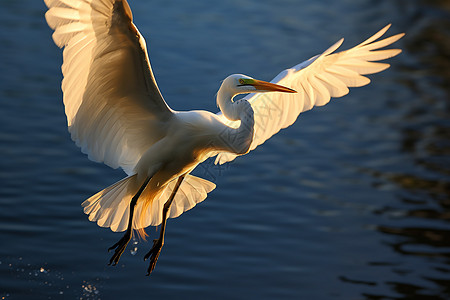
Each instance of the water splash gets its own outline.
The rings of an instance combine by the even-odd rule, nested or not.
[[[100,299],[99,297],[100,293],[99,289],[94,284],[84,281],[83,280],[82,289],[82,297],[79,298],[82,299]]]

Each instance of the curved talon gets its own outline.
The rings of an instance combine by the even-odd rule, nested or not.
[[[150,261],[149,268],[148,268],[146,276],[149,276],[150,274],[154,269],[156,265],[156,263],[159,257],[162,247],[164,243],[158,239],[156,239],[152,242],[154,243],[153,246],[149,252],[144,256],[144,260],[146,260],[150,257]]]
[[[125,250],[128,244],[131,239],[131,234],[126,233],[119,241],[109,248],[108,247],[108,252],[109,252],[114,249],[116,249],[108,264],[109,265],[116,266],[119,261],[121,256]]]

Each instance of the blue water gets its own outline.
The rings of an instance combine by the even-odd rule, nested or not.
[[[218,184],[206,201],[178,218],[169,220],[164,247],[154,273],[145,278],[147,264],[141,260],[152,244],[137,240],[130,245],[116,268],[106,266],[110,256],[106,250],[122,236],[88,221],[80,206],[82,200],[125,176],[122,172],[89,161],[72,142],[67,131],[60,88],[62,55],[51,39],[51,32],[44,20],[45,5],[38,0],[0,1],[0,299],[417,299],[450,299],[450,87],[450,8],[447,1],[394,0],[326,1],[285,0],[197,1],[158,1],[130,0],[137,26],[146,38],[155,75],[169,106],[178,110],[202,108],[216,112],[214,97],[221,80],[231,73],[243,73],[268,81],[279,72],[322,51],[341,37],[346,37],[344,48],[352,47],[392,21],[391,33],[407,32],[407,36],[395,45],[405,51],[390,61],[392,66],[388,71],[371,76],[371,85],[351,91],[350,95],[302,115],[294,125],[278,134],[255,151],[220,168],[207,162],[196,173]],[[150,240],[157,236],[156,229],[149,229]]]

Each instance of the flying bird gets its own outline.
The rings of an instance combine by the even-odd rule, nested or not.
[[[270,82],[261,81],[242,74],[229,75],[222,83],[217,93],[216,100],[221,112],[216,114],[206,111],[174,111],[166,103],[156,83],[149,60],[145,40],[134,24],[131,10],[126,0],[44,0],[49,9],[45,15],[48,25],[54,30],[53,39],[57,46],[63,48],[62,83],[63,98],[68,128],[72,139],[91,160],[103,163],[113,168],[122,168],[128,176],[97,193],[82,203],[85,213],[100,226],[109,228],[115,232],[125,232],[122,238],[108,250],[115,250],[108,264],[116,265],[130,240],[135,229],[145,235],[144,227],[161,225],[159,238],[154,240],[152,248],[144,257],[150,260],[147,276],[153,271],[163,246],[167,218],[177,217],[205,199],[215,187],[214,183],[190,174],[196,166],[214,156],[216,164],[223,164],[251,151],[282,129],[293,124],[300,113],[328,103],[330,99],[345,96],[350,88],[367,85],[370,81],[365,75],[379,72],[388,68],[389,64],[377,62],[398,55],[401,49],[381,49],[399,40],[403,33],[379,40],[391,26],[385,27],[364,42],[348,50],[334,53],[342,43],[342,39],[320,54],[282,72]],[[234,97],[241,94],[249,94],[238,100]]]

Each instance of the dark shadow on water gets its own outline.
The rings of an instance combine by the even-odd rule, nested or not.
[[[381,240],[398,255],[399,262],[373,263],[373,267],[383,266],[391,268],[392,272],[397,272],[405,281],[393,281],[380,278],[378,282],[363,281],[340,277],[343,282],[373,286],[379,284],[389,287],[397,296],[389,296],[373,293],[363,293],[364,297],[371,300],[386,299],[443,299],[450,299],[450,115],[450,1],[418,1],[417,6],[421,11],[416,20],[417,26],[405,39],[406,57],[402,66],[404,75],[399,82],[410,90],[412,96],[408,105],[401,105],[404,111],[398,123],[402,125],[399,151],[408,156],[414,167],[407,170],[385,170],[371,169],[361,170],[375,178],[374,186],[381,189],[392,185],[396,193],[397,201],[378,209],[372,213],[384,217],[384,222],[375,227],[385,237]],[[416,261],[416,268],[404,268],[406,260],[409,267]],[[416,274],[417,280],[409,281],[412,273]]]

